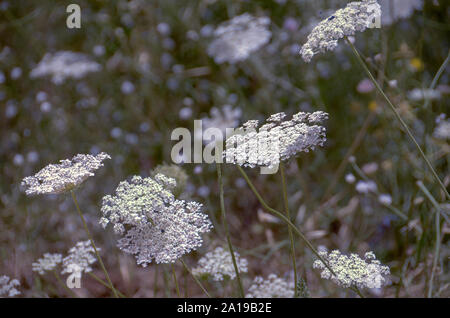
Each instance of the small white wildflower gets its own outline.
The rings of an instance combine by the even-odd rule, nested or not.
[[[95,256],[95,251],[91,244],[89,240],[85,241],[80,241],[73,247],[69,251],[68,256],[64,257],[62,261],[63,263],[63,267],[62,274],[71,273],[77,273],[77,275],[81,275],[84,272],[91,272],[92,270],[91,265],[97,261],[97,259]],[[100,248],[97,248],[97,251],[100,251]]]
[[[348,173],[345,177],[345,181],[350,184],[353,184],[356,180],[355,176],[351,173]]]
[[[251,53],[257,50],[268,42],[271,36],[271,32],[267,29],[270,23],[270,19],[266,17],[262,17],[256,18],[245,12],[244,14],[237,16],[230,20],[221,24],[214,32],[215,39],[208,48],[208,54],[213,57],[216,63],[220,64],[226,62],[232,63],[233,64],[247,59]]]
[[[324,112],[318,111],[319,112],[309,113],[300,112],[292,116],[292,119],[283,121],[285,114],[283,113],[276,114],[271,116],[264,125],[260,126],[258,133],[256,129],[258,126],[258,121],[252,120],[246,122],[243,126],[238,129],[236,134],[230,137],[226,141],[226,149],[223,154],[226,158],[226,162],[251,167],[258,166],[272,168],[277,166],[281,160],[287,160],[292,157],[296,156],[299,152],[307,152],[323,145],[326,139],[325,134],[326,130],[324,126],[316,125],[328,119],[328,114]]]
[[[338,46],[338,40],[343,38],[346,36],[352,36],[357,32],[363,32],[369,25],[372,21],[373,15],[380,16],[381,14],[381,10],[379,5],[376,0],[365,0],[358,2],[349,2],[346,7],[338,10],[332,15],[325,20],[321,21],[312,31],[309,35],[307,41],[302,47],[300,54],[305,62],[310,62],[314,55],[319,53],[323,53],[327,51],[332,51]]]
[[[392,197],[388,194],[380,194],[378,197],[378,201],[382,204],[388,206],[392,204]]]
[[[22,294],[18,291],[16,287],[20,286],[19,280],[15,279],[10,279],[8,276],[4,275],[0,277],[0,297],[5,297],[3,296],[12,297]]]
[[[192,273],[197,276],[207,276],[211,275],[214,281],[221,281],[225,278],[234,279],[236,278],[236,274],[232,259],[231,253],[227,250],[221,247],[217,247],[213,252],[209,252],[199,260],[197,267],[192,270]],[[240,257],[239,253],[234,252],[235,258],[239,273],[246,273],[248,269],[248,263],[246,259]]]
[[[37,262],[32,263],[32,271],[38,272],[42,276],[46,271],[50,271],[54,270],[57,266],[59,264],[62,262],[62,255],[60,254],[54,253],[56,254],[45,253],[43,258],[38,259]]]
[[[390,273],[389,267],[382,265],[376,258],[373,252],[367,252],[362,260],[358,255],[354,254],[347,256],[338,251],[337,249],[329,253],[326,251],[319,251],[319,253],[328,264],[333,271],[335,275],[329,270],[321,260],[316,260],[312,267],[322,270],[321,275],[322,279],[330,279],[335,283],[345,288],[353,287],[364,288],[380,288],[387,283],[387,277]]]
[[[274,274],[270,274],[267,279],[263,279],[263,277],[258,276],[254,279],[252,284],[249,288],[247,293],[245,297],[248,298],[293,298],[295,293],[294,289],[296,285],[292,282],[288,282]]]
[[[93,61],[85,54],[68,51],[60,51],[53,54],[49,53],[45,54],[43,58],[35,68],[31,72],[29,77],[34,78],[50,75],[52,77],[52,81],[56,84],[61,84],[68,78],[72,78],[79,79],[83,77],[88,73],[93,72],[97,72],[101,70],[101,65]]]
[[[377,190],[377,186],[375,182],[371,180],[365,181],[366,180],[362,180],[357,182],[355,187],[356,191],[363,194],[367,194],[370,192],[376,192]]]
[[[370,175],[374,173],[378,170],[378,164],[376,162],[373,162],[365,164],[362,166],[362,170],[365,174]]]
[[[126,253],[135,255],[138,265],[146,266],[154,260],[158,263],[173,263],[181,256],[201,246],[203,241],[201,234],[210,231],[212,226],[206,214],[201,213],[202,205],[196,202],[186,202],[182,200],[176,200],[170,189],[176,185],[176,180],[157,173],[154,179],[135,176],[129,181],[122,181],[117,188],[114,196],[108,195],[103,198],[102,209],[103,217],[100,221],[103,227],[110,223],[114,225],[115,232],[123,236],[118,242],[118,247]]]
[[[30,176],[23,179],[22,186],[26,188],[25,192],[28,195],[45,194],[55,194],[62,193],[80,185],[83,182],[89,177],[94,175],[94,171],[103,166],[103,160],[112,158],[107,154],[103,152],[95,156],[91,155],[79,154],[70,159],[61,160],[59,164],[51,164],[45,167],[33,176]]]

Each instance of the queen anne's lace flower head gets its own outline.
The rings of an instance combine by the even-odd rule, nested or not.
[[[212,276],[212,279],[216,281],[222,281],[226,277],[230,279],[236,278],[236,274],[232,259],[231,253],[221,247],[217,247],[213,252],[209,252],[203,257],[199,261],[197,267],[192,270],[192,273],[197,276]],[[248,269],[248,264],[247,259],[241,258],[239,254],[235,252],[234,254],[239,273],[246,273]]]
[[[339,9],[332,15],[325,20],[321,21],[312,31],[309,35],[307,41],[301,48],[300,53],[305,62],[310,62],[315,54],[334,50],[338,44],[338,40],[343,38],[346,36],[352,36],[357,32],[363,32],[373,21],[374,16],[381,16],[381,10],[379,5],[376,0],[364,0],[362,1],[348,3],[344,9]]]
[[[62,261],[63,263],[63,269],[62,274],[71,273],[76,273],[79,278],[83,272],[86,273],[92,271],[91,265],[97,261],[97,259],[95,256],[95,251],[89,240],[86,241],[80,241],[73,247],[69,251],[68,256],[64,257]],[[97,247],[97,251],[101,250]]]
[[[10,279],[8,276],[4,275],[0,277],[0,297],[4,297],[5,296],[9,297],[13,297],[20,294],[20,291],[15,288],[21,285],[17,279]]]
[[[213,57],[216,63],[220,64],[225,62],[234,63],[247,59],[251,53],[257,50],[268,42],[271,36],[271,32],[267,29],[270,23],[270,19],[266,17],[262,17],[256,18],[247,13],[243,14],[235,17],[229,21],[225,22],[218,27],[214,32],[215,39],[210,45],[208,49],[208,54]]]
[[[23,179],[22,184],[27,195],[46,194],[53,194],[62,193],[77,187],[89,177],[94,175],[94,171],[103,166],[103,160],[112,158],[107,154],[103,152],[95,156],[91,155],[79,154],[70,159],[61,160],[59,164],[51,164],[45,167],[33,176],[30,176]]]
[[[358,255],[354,254],[347,256],[336,250],[329,253],[325,250],[322,250],[318,252],[325,261],[326,261],[335,274],[334,276],[321,260],[316,260],[313,265],[314,268],[322,269],[321,277],[325,279],[330,279],[335,283],[346,288],[352,287],[365,288],[380,288],[387,283],[387,277],[390,273],[389,267],[382,265],[376,258],[373,252],[367,252],[362,260]]]
[[[43,258],[38,259],[37,262],[32,263],[32,271],[38,272],[41,276],[42,275],[47,271],[51,271],[56,269],[55,268],[62,262],[62,255],[57,253],[55,254],[45,253]]]
[[[318,111],[313,113],[308,113],[300,112],[294,115],[291,120],[282,121],[287,116],[283,113],[274,114],[270,116],[265,124],[260,127],[257,133],[258,121],[254,120],[247,121],[237,132],[226,140],[226,150],[223,152],[227,163],[232,163],[252,167],[258,166],[271,168],[277,166],[281,160],[287,160],[292,157],[296,156],[299,152],[307,152],[323,145],[326,139],[325,133],[326,131],[325,127],[318,125],[328,118],[328,114],[322,111]]]
[[[246,295],[246,298],[293,298],[295,293],[294,289],[296,285],[292,282],[288,282],[274,274],[271,274],[265,279],[259,276],[255,277],[255,278]]]
[[[84,77],[87,73],[101,71],[101,65],[93,61],[91,61],[87,55],[80,53],[65,51],[60,51],[53,54],[49,53],[45,54],[43,58],[35,68],[31,71],[30,76],[32,78],[41,77],[51,75],[52,77],[52,81],[56,84],[61,84],[68,78],[73,78],[78,79]]]
[[[125,252],[136,256],[137,264],[145,266],[154,259],[156,263],[173,263],[181,256],[201,246],[203,241],[201,234],[209,231],[212,226],[207,215],[201,213],[202,205],[196,202],[187,202],[183,200],[176,200],[167,185],[172,186],[176,184],[175,180],[158,173],[154,178],[142,178],[136,175],[129,181],[122,181],[117,188],[114,196],[108,195],[103,198],[102,210],[103,216],[100,221],[104,228],[111,222],[115,232],[124,236],[118,242],[118,247]]]

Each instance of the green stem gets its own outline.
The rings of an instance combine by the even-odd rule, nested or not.
[[[211,298],[210,294],[207,291],[198,279],[192,272],[182,259],[180,257],[180,260],[184,267],[189,273],[208,298]]]
[[[113,285],[111,281],[110,277],[98,252],[90,232],[87,226],[86,222],[80,209],[74,191],[71,190],[70,192],[76,207],[78,213],[82,221],[83,225],[84,228],[91,243],[98,260],[106,277],[110,287],[113,292],[114,296],[117,298],[119,297],[116,290]]]
[[[171,267],[174,281],[175,285],[178,298],[181,298],[181,296],[179,287],[175,271],[174,265],[172,264],[171,263]]]
[[[289,205],[288,201],[287,188],[285,174],[284,164],[280,161],[280,170],[282,185],[283,196],[286,215],[289,220],[291,219],[290,216]],[[288,232],[290,240],[290,247],[294,273],[294,276],[295,286],[297,286],[297,270],[295,252],[295,246],[294,239],[292,231],[292,230],[288,225]],[[298,296],[298,292],[296,287],[294,297],[297,298]]]
[[[104,286],[110,289],[111,289],[110,285],[106,282],[93,273],[91,272],[86,273],[89,275],[95,280]],[[117,290],[117,294],[118,293],[120,297],[124,298],[128,298],[124,294]]]
[[[358,61],[361,65],[379,92],[383,97],[393,112],[396,118],[399,122],[408,136],[414,144],[418,150],[421,156],[432,173],[433,176],[444,192],[446,197],[450,199],[450,195],[445,186],[440,179],[433,167],[431,163],[426,156],[421,147],[412,134],[406,123],[402,119],[396,108],[387,96],[378,83],[363,60],[361,56],[353,44],[345,37],[346,41],[350,46]]]
[[[218,178],[221,213],[222,224],[226,235],[228,245],[232,259],[238,285],[240,297],[244,299],[244,291],[241,280],[232,244],[228,228],[228,224],[226,218],[226,213],[224,199],[223,183],[222,172],[222,167],[220,163],[216,164]]]
[[[68,288],[66,284],[62,281],[58,273],[54,270],[53,269],[53,273],[59,284],[70,294],[74,297],[77,298],[78,296],[72,289]]]

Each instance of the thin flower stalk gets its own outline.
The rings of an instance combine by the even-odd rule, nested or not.
[[[184,267],[189,273],[208,298],[211,298],[210,294],[208,292],[203,285],[195,275],[193,275],[192,271],[191,271],[182,258],[180,258],[180,260]]]
[[[181,297],[178,281],[176,275],[175,269],[173,264],[171,264],[171,266],[174,282],[178,298],[182,298]]]

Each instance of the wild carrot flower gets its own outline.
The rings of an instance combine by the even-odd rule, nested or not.
[[[230,252],[221,247],[217,247],[214,251],[208,253],[199,260],[197,267],[192,270],[192,273],[197,276],[212,276],[213,281],[223,281],[225,276],[230,279],[236,278],[236,274],[232,260],[232,257]],[[240,255],[236,252],[234,253],[239,273],[246,273],[248,269],[248,263],[246,259],[240,257]]]
[[[13,297],[20,294],[20,292],[15,288],[21,285],[17,279],[10,279],[8,276],[4,275],[0,277],[0,297],[4,297],[5,296],[9,297]]]
[[[196,202],[188,202],[176,199],[171,191],[176,185],[176,181],[161,174],[157,174],[154,179],[135,176],[129,181],[122,181],[117,188],[114,196],[108,195],[103,198],[102,210],[103,216],[100,222],[104,228],[111,222],[116,233],[124,236],[118,242],[118,247],[123,251],[129,254],[135,255],[138,264],[144,267],[154,259],[156,263],[173,263],[181,256],[201,246],[203,241],[201,234],[209,231],[212,226],[207,215],[201,213],[202,205]]]
[[[79,79],[85,76],[87,73],[101,71],[101,65],[93,61],[85,54],[68,51],[60,51],[53,54],[49,53],[45,54],[43,58],[35,68],[31,72],[29,77],[34,78],[41,77],[49,75],[52,76],[52,81],[58,85],[63,83],[68,78],[72,78]]]
[[[75,246],[70,249],[68,253],[68,256],[64,257],[62,261],[63,265],[63,269],[62,274],[71,273],[77,273],[79,278],[83,272],[91,272],[92,270],[91,265],[97,261],[97,259],[95,256],[95,251],[91,244],[92,243],[89,240],[77,242]],[[97,247],[97,251],[101,250]]]
[[[253,120],[247,121],[243,126],[238,129],[236,134],[230,137],[226,141],[226,149],[224,153],[227,163],[231,163],[250,167],[261,166],[272,168],[278,165],[281,160],[287,160],[292,157],[296,156],[299,152],[307,152],[323,145],[326,139],[325,133],[326,131],[325,127],[318,125],[328,118],[328,114],[322,111],[318,111],[313,113],[308,113],[300,112],[292,116],[291,120],[282,121],[286,117],[286,113],[279,113],[271,115],[266,121],[266,123],[260,127],[258,133],[256,129],[258,126],[258,120]]]
[[[38,272],[41,276],[42,275],[47,271],[51,271],[55,269],[62,261],[62,255],[57,253],[53,254],[47,253],[45,253],[43,258],[38,259],[37,262],[32,263],[32,271]]]
[[[112,158],[107,154],[103,152],[95,156],[91,155],[79,154],[70,159],[61,160],[59,164],[51,164],[45,167],[33,176],[30,176],[23,179],[22,184],[27,195],[46,194],[56,194],[68,191],[78,186],[89,177],[94,175],[94,171],[103,166],[102,160]]]
[[[357,2],[351,2],[343,9],[338,10],[325,20],[321,21],[312,31],[309,35],[306,43],[301,47],[300,54],[305,62],[310,62],[314,55],[319,53],[323,53],[327,51],[332,51],[338,46],[338,40],[348,36],[352,36],[357,32],[363,32],[373,21],[374,16],[381,16],[381,10],[379,5],[376,0],[365,0]]]
[[[270,274],[266,280],[260,276],[256,276],[246,295],[246,298],[294,298],[294,290],[295,286],[293,282],[288,282],[274,274]]]
[[[222,23],[214,32],[215,39],[210,45],[208,49],[208,54],[213,57],[216,63],[220,64],[226,62],[232,63],[233,64],[247,59],[251,53],[257,50],[268,42],[271,36],[271,32],[267,28],[270,23],[270,19],[266,17],[262,17],[256,18],[247,13],[235,17],[229,21]]]
[[[334,276],[321,260],[316,260],[312,267],[322,270],[321,277],[325,279],[330,279],[335,283],[345,288],[353,287],[364,288],[380,288],[388,282],[386,278],[390,273],[389,267],[382,265],[376,258],[373,252],[366,252],[363,260],[358,255],[354,254],[347,256],[336,250],[329,253],[325,250],[320,250],[319,253],[326,261],[335,274]]]

